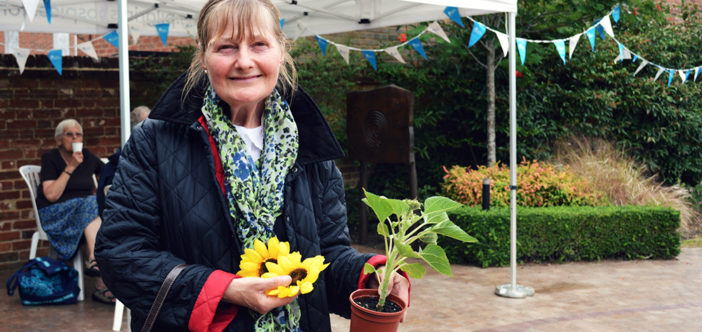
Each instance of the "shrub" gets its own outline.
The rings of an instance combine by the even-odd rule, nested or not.
[[[554,165],[532,161],[522,160],[517,170],[518,183],[517,198],[517,205],[533,207],[565,205],[569,206],[600,205],[606,203],[606,197],[601,191],[593,190],[585,179],[576,175],[565,166],[558,170]],[[446,195],[455,200],[470,206],[476,206],[481,204],[483,179],[488,177],[491,181],[490,194],[490,205],[497,207],[509,206],[509,185],[510,179],[509,168],[499,162],[490,167],[480,165],[476,170],[469,167],[454,166],[449,170],[445,169],[446,173],[442,187]]]
[[[671,208],[656,206],[605,206],[601,207],[558,207],[524,208],[519,209],[517,225],[518,240],[517,259],[522,262],[594,261],[609,258],[639,259],[644,258],[673,258],[680,253],[680,236],[677,231],[680,221],[679,213]],[[485,211],[478,208],[465,208],[450,217],[461,228],[476,238],[480,242],[467,246],[457,241],[440,239],[439,244],[443,247],[450,261],[468,263],[484,267],[510,265],[510,208],[498,208]]]

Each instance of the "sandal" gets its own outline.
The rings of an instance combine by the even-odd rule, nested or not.
[[[87,262],[87,268],[83,270],[85,274],[92,277],[99,277],[100,275],[100,271],[97,263],[95,259],[92,259]]]
[[[107,295],[108,292],[110,292],[108,288],[105,288],[101,289],[96,289],[92,294],[92,299],[95,301],[107,304],[114,304],[116,300],[115,301],[115,296],[110,293],[110,295]]]

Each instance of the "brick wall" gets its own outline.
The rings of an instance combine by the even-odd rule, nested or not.
[[[28,259],[31,238],[36,226],[28,189],[18,171],[19,166],[30,164],[40,164],[41,156],[44,152],[57,146],[53,137],[56,124],[66,118],[75,118],[83,125],[85,137],[85,146],[100,157],[108,157],[120,144],[118,64],[116,59],[106,59],[96,62],[89,58],[65,57],[63,75],[59,76],[46,56],[32,56],[28,60],[25,72],[20,77],[13,55],[0,55],[0,268]],[[47,243],[42,243],[39,255],[46,255],[48,251]]]
[[[178,46],[190,45],[194,45],[194,40],[189,37],[169,37],[167,41],[167,45],[164,47],[159,36],[141,36],[136,44],[132,45],[132,39],[130,35],[130,42],[129,51],[136,51],[163,52],[171,52],[176,51]],[[92,40],[93,47],[99,57],[116,57],[118,54],[118,49],[99,35],[87,34],[70,34],[69,39],[70,55],[75,55],[75,45]],[[32,50],[30,55],[45,54],[53,48],[53,35],[49,33],[38,33],[20,32],[19,37],[19,47]],[[4,33],[0,33],[0,43],[5,43],[5,37]],[[79,50],[77,50],[79,56],[86,56],[88,55]],[[0,51],[6,52],[5,46],[0,46]]]

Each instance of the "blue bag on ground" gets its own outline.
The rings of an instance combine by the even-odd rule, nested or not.
[[[10,277],[6,284],[8,296],[12,296],[19,286],[19,294],[23,305],[62,304],[69,304],[76,303],[80,289],[78,286],[78,272],[72,267],[50,257],[38,257],[31,260]]]

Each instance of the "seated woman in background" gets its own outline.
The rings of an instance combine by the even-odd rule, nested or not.
[[[93,175],[99,174],[103,167],[102,161],[95,155],[86,149],[82,149],[83,133],[81,125],[75,119],[66,119],[59,123],[55,131],[55,137],[58,147],[44,153],[42,157],[40,177],[41,185],[38,191],[36,202],[43,229],[47,235],[52,246],[56,250],[58,258],[62,260],[68,260],[74,255],[81,241],[81,236],[85,237],[89,261],[86,274],[98,277],[100,273],[94,258],[94,248],[96,235],[101,223],[94,194],[95,186]],[[100,278],[98,278],[92,299],[105,303],[113,303],[114,297],[109,291]]]

